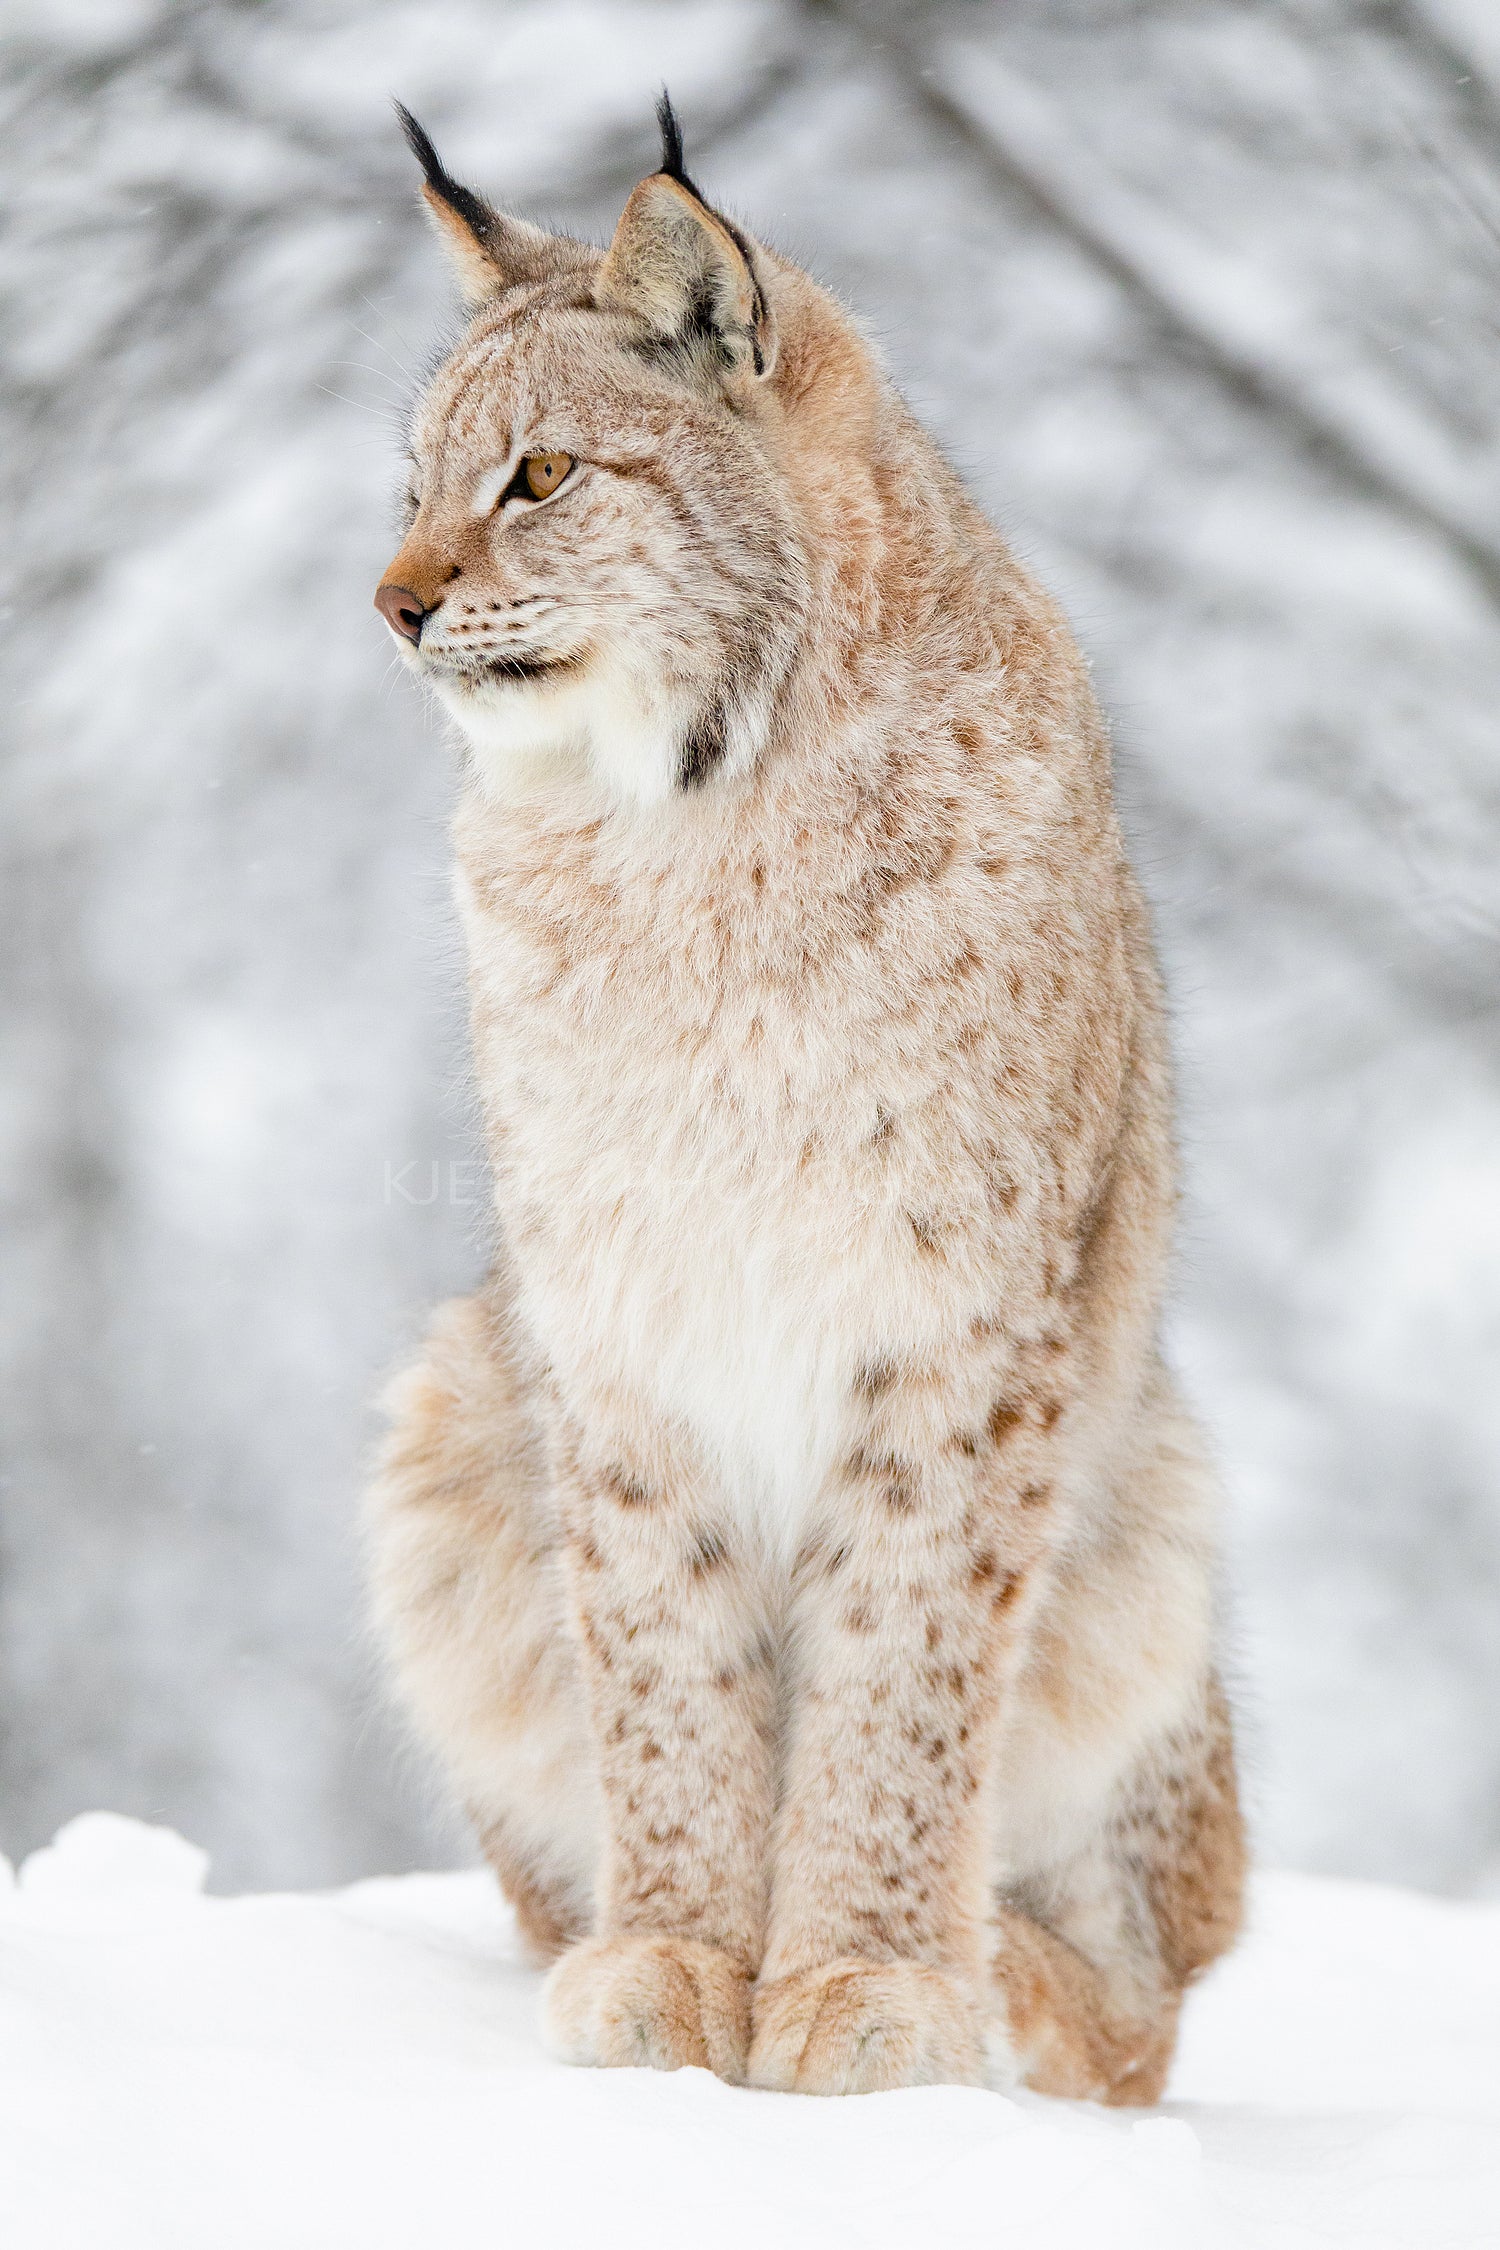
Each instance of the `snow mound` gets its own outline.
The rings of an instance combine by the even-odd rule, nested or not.
[[[203,1856],[172,1833],[99,1813],[73,1822],[0,1893],[0,2206],[9,2250],[462,2250],[506,2244],[869,2250],[1006,2245],[1008,2250],[1405,2250],[1455,2250],[1500,2238],[1500,1906],[1458,1905],[1312,1877],[1261,1876],[1245,1945],[1191,2000],[1171,2102],[1146,2116],[947,2087],[824,2103],[730,2089],[704,2073],[572,2072],[545,2057],[534,2029],[538,1979],[520,1963],[507,1910],[483,1875],[416,1876],[363,1882],[337,1894],[220,1898],[202,1895]]]
[[[51,1846],[31,1854],[20,1871],[20,1886],[29,1899],[105,1898],[156,1893],[174,1896],[203,1890],[209,1865],[208,1854],[169,1829],[112,1813],[94,1812],[76,1817],[60,1830]]]

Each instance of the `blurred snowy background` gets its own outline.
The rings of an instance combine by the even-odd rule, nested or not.
[[[1125,803],[1169,962],[1184,1083],[1187,1186],[1176,1352],[1216,1434],[1228,1478],[1239,1664],[1262,1849],[1279,1862],[1470,1891],[1500,1885],[1500,18],[1487,0],[980,0],[889,7],[716,0],[9,0],[1,144],[0,344],[13,527],[5,543],[4,1029],[6,1482],[0,1497],[0,1847],[19,1853],[94,1803],[173,1823],[212,1851],[219,1884],[308,1884],[465,1853],[381,1708],[360,1637],[352,1523],[374,1392],[434,1300],[480,1273],[483,1192],[463,1074],[461,973],[445,890],[446,752],[389,658],[369,597],[389,552],[396,411],[449,313],[387,97],[409,100],[461,174],[537,216],[602,236],[654,152],[649,105],[669,80],[705,187],[855,303],[988,508],[1070,608],[1116,723]]]

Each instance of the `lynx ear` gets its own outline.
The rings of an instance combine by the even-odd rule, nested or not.
[[[777,346],[773,318],[759,274],[755,247],[739,229],[710,207],[684,171],[680,127],[665,92],[657,106],[663,146],[662,168],[632,191],[598,275],[596,300],[633,314],[661,346],[706,366],[717,379],[750,371],[756,377],[770,374]]]
[[[429,135],[399,100],[394,105],[405,137],[424,174],[423,197],[456,272],[465,305],[474,307],[511,285],[541,280],[559,268],[559,240],[523,221],[502,215],[447,173]]]

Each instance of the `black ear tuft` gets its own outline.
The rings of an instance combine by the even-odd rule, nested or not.
[[[397,100],[393,104],[405,138],[422,169],[426,184],[463,222],[482,242],[493,220],[492,211],[478,196],[458,182],[447,172],[428,133],[404,104]]]
[[[659,171],[685,188],[700,202],[706,201],[701,191],[685,171],[682,129],[665,85],[656,103],[656,116],[661,136],[662,159]]]

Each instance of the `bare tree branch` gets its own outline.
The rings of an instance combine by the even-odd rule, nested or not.
[[[984,48],[960,39],[938,40],[919,57],[898,15],[883,17],[877,29],[849,0],[823,0],[823,6],[894,63],[914,96],[1117,278],[1154,318],[1241,390],[1283,419],[1362,490],[1444,539],[1500,603],[1500,534],[1475,470],[1446,443],[1439,429],[1379,373],[1350,360],[1325,361],[1317,348],[1317,322],[1274,274],[1207,241],[1179,217],[1109,172],[1046,96]]]

